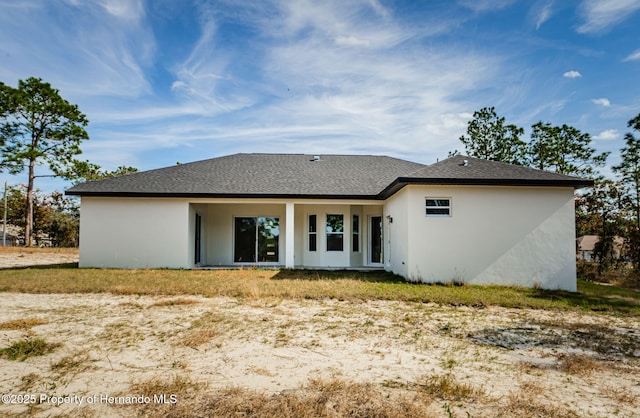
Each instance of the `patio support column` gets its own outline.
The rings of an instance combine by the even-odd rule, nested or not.
[[[285,223],[286,227],[286,235],[285,240],[286,244],[285,251],[285,268],[294,268],[294,235],[295,230],[294,215],[294,206],[295,206],[293,202],[287,202],[286,205]]]

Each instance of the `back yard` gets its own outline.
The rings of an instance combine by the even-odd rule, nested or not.
[[[640,292],[580,281],[578,294],[512,288],[412,285],[387,274],[243,270],[230,271],[94,270],[59,267],[0,271],[0,386],[2,415],[72,416],[418,416],[490,416],[595,417],[640,415]]]

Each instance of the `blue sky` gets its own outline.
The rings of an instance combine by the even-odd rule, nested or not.
[[[511,0],[455,0],[429,1],[334,0],[191,1],[187,0],[0,0],[0,81],[16,87],[18,80],[34,76],[49,82],[88,116],[90,140],[84,143],[82,157],[111,170],[124,164],[144,170],[240,152],[382,154],[430,164],[455,149],[464,150],[459,141],[474,111],[490,105],[509,122],[526,128],[541,120],[560,125],[566,123],[591,134],[598,151],[612,151],[608,165],[618,163],[627,121],[640,113],[640,0],[525,1]],[[69,183],[42,177],[36,185],[44,190],[66,188]],[[26,176],[1,177],[11,183],[26,182]]]

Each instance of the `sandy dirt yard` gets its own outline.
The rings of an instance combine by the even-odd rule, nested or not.
[[[375,301],[357,302],[330,300],[276,300],[228,298],[125,296],[106,294],[33,294],[1,293],[0,323],[17,325],[0,330],[0,347],[6,347],[17,341],[39,338],[52,345],[49,354],[18,360],[0,359],[0,416],[135,416],[168,413],[185,402],[198,402],[185,386],[198,388],[200,397],[240,388],[274,396],[299,392],[313,379],[368,383],[392,402],[395,395],[422,400],[429,416],[558,416],[627,417],[640,416],[640,318],[617,318],[598,314],[489,307],[445,307],[432,304]],[[231,416],[247,416],[240,406]]]
[[[7,268],[19,268],[33,266],[38,266],[55,265],[71,263],[77,263],[79,259],[78,249],[72,248],[34,248],[12,247],[0,247],[0,269]]]
[[[144,296],[101,294],[36,294],[0,293],[0,350],[22,343],[37,342],[45,344],[42,355],[10,359],[6,352],[0,356],[0,416],[82,416],[86,417],[179,416],[253,416],[245,399],[262,395],[264,402],[291,402],[292,397],[304,397],[315,387],[324,416],[343,416],[336,399],[326,392],[330,387],[373,403],[413,402],[427,416],[458,417],[524,416],[577,417],[640,417],[640,317],[614,317],[606,314],[488,307],[456,307],[431,304],[378,301],[301,300]],[[77,262],[77,251],[13,250],[0,251],[0,267]],[[366,384],[366,394],[348,391],[358,384]],[[214,407],[225,402],[223,410]]]

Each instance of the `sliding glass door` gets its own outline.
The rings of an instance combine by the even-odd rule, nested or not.
[[[236,217],[234,223],[235,234],[234,247],[234,262],[239,263],[277,263],[279,260],[279,218],[271,217]]]

